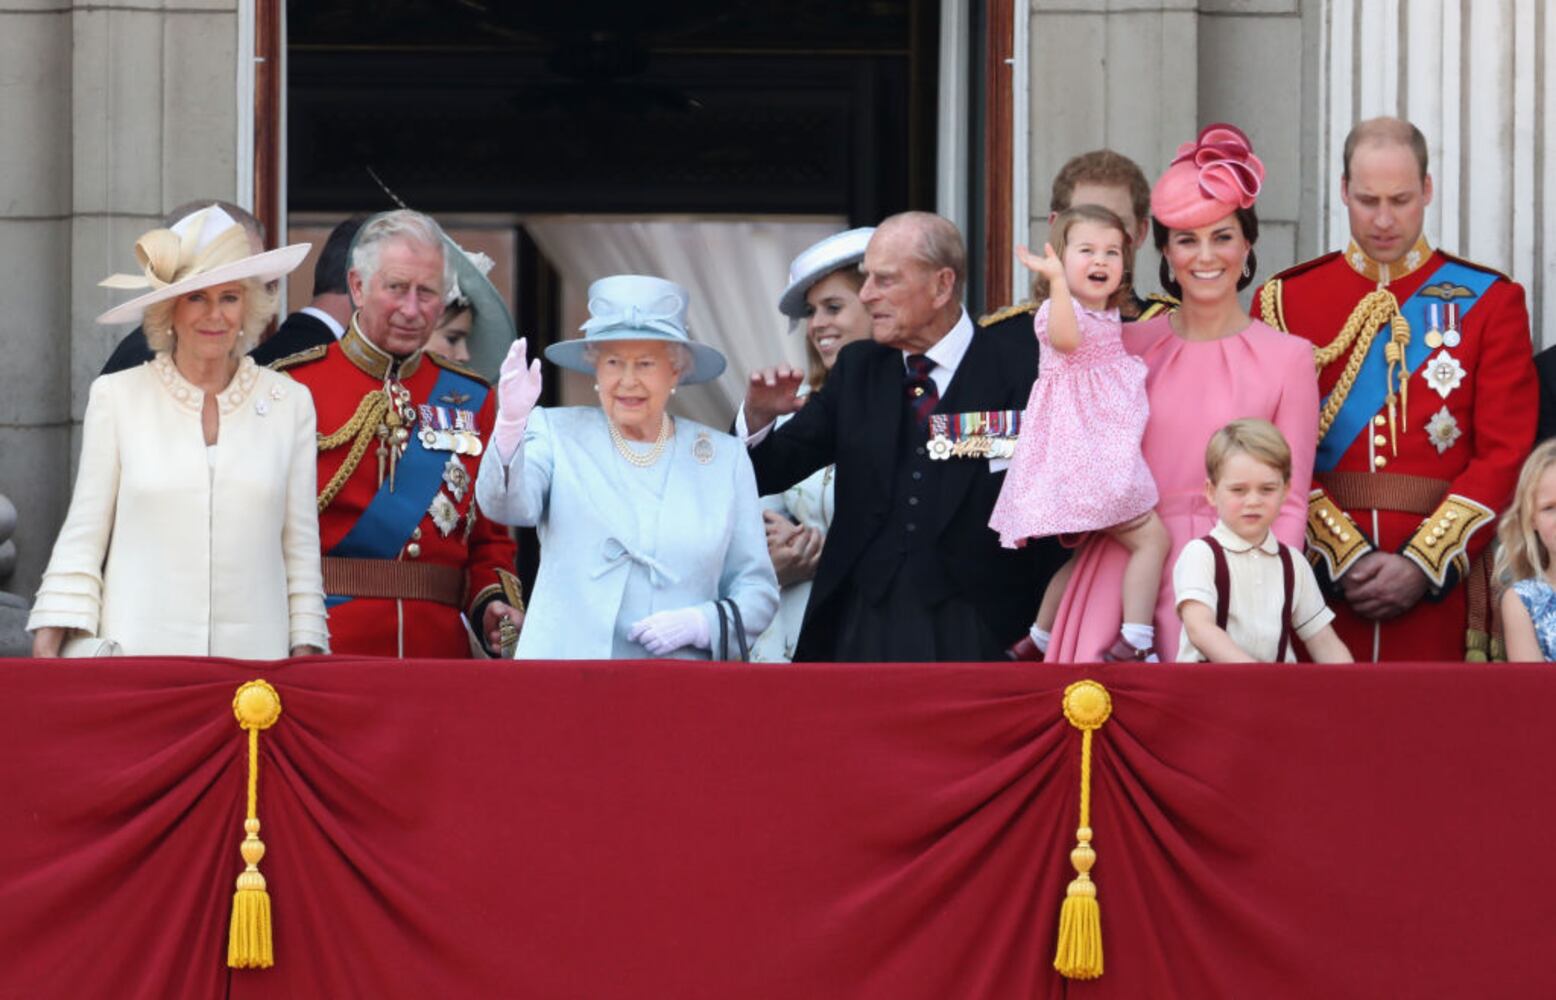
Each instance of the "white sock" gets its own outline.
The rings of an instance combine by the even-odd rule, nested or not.
[[[1048,650],[1051,640],[1051,633],[1042,629],[1034,623],[1029,629],[1029,635],[1040,652],[1045,654]]]
[[[1154,627],[1150,625],[1127,623],[1121,625],[1121,633],[1128,643],[1138,649],[1150,649],[1154,644]]]

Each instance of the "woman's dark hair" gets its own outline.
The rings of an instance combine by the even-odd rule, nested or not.
[[[1258,272],[1258,265],[1254,245],[1258,239],[1259,223],[1255,208],[1238,208],[1233,214],[1238,222],[1243,235],[1250,246],[1246,266],[1247,274],[1240,275],[1236,288],[1240,291],[1252,284]],[[1159,266],[1159,281],[1163,290],[1175,298],[1182,299],[1182,288],[1180,283],[1172,279],[1169,265],[1164,251],[1171,232],[1169,228],[1153,216],[1152,225],[1154,243],[1160,255]]]

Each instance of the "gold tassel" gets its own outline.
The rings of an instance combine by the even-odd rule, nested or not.
[[[1093,732],[1102,726],[1111,714],[1110,696],[1101,683],[1087,679],[1069,685],[1065,690],[1063,706],[1066,719],[1082,732],[1080,810],[1077,844],[1069,857],[1078,876],[1070,882],[1061,908],[1054,969],[1069,979],[1095,979],[1103,974],[1104,964],[1097,887],[1089,875],[1097,857],[1091,845],[1093,834],[1090,824],[1091,756]]]
[[[241,685],[233,699],[233,709],[240,726],[248,735],[247,815],[244,825],[245,837],[239,849],[247,867],[237,878],[229,936],[228,966],[232,968],[268,968],[274,965],[270,902],[264,877],[257,868],[265,853],[265,846],[258,836],[260,823],[257,817],[258,759],[259,731],[271,727],[281,716],[281,703],[277,691],[264,680],[254,680]]]

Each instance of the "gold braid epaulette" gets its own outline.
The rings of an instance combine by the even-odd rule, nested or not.
[[[338,494],[346,482],[358,467],[388,409],[388,400],[382,391],[375,391],[364,396],[356,411],[350,419],[333,433],[317,435],[317,447],[320,452],[332,450],[351,440],[351,450],[318,497],[318,510],[321,514]]]
[[[1260,294],[1261,319],[1266,325],[1283,332],[1290,332],[1286,324],[1283,310],[1282,283],[1281,278],[1273,278],[1265,284]]]
[[[1321,410],[1319,426],[1320,440],[1326,434],[1349,394],[1380,327],[1388,323],[1391,329],[1388,359],[1390,371],[1399,363],[1400,341],[1408,342],[1409,326],[1400,314],[1398,300],[1385,288],[1379,288],[1365,296],[1358,304],[1335,339],[1314,351],[1315,365],[1319,372],[1349,351],[1346,364]],[[1392,414],[1393,392],[1390,385],[1390,408]]]

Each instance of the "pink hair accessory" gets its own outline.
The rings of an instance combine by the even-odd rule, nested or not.
[[[1215,123],[1205,127],[1194,142],[1181,144],[1170,166],[1158,181],[1152,192],[1152,215],[1171,229],[1189,229],[1209,224],[1239,209],[1253,206],[1262,187],[1265,171],[1263,163],[1252,151],[1251,143],[1245,133],[1231,124]]]

